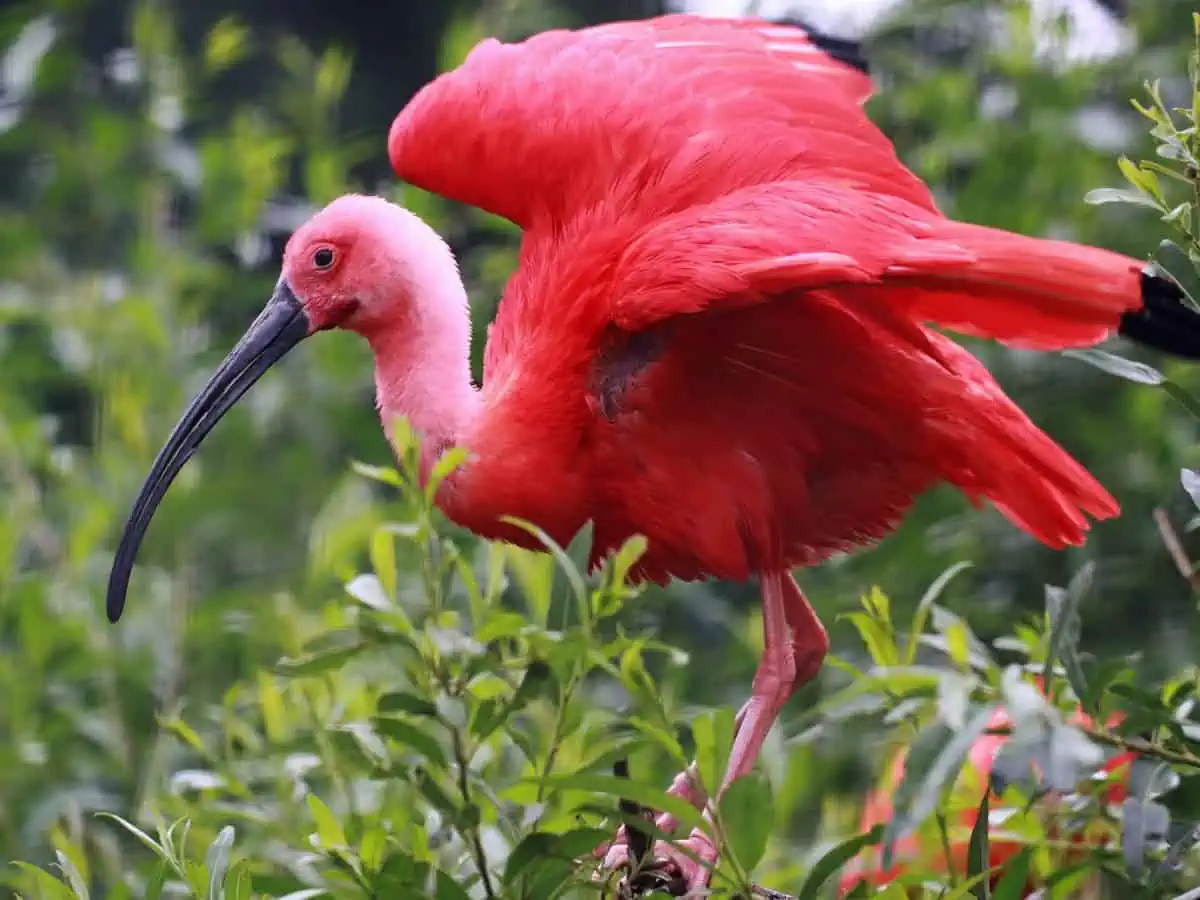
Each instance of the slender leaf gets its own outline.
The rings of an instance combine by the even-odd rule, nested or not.
[[[877,825],[869,831],[847,839],[826,852],[809,871],[797,895],[795,900],[818,900],[821,889],[829,879],[844,868],[846,864],[865,848],[878,845],[883,839],[884,825]]]

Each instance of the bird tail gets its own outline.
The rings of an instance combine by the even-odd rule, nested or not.
[[[955,416],[940,423],[942,430],[939,451],[950,464],[946,478],[975,502],[987,499],[1013,523],[1047,545],[1057,548],[1082,544],[1089,528],[1088,516],[1101,520],[1116,517],[1121,509],[1109,492],[1080,464],[1031,421],[1002,390],[985,367],[968,350],[938,333],[929,334],[960,387],[965,382],[978,402],[954,405]]]
[[[1064,241],[1035,238],[968,223],[940,220],[935,227],[935,238],[950,242],[967,252],[950,264],[893,268],[886,279],[894,300],[903,304],[909,316],[968,334],[991,338],[1015,346],[1044,350],[1088,346],[1118,334],[1154,349],[1190,359],[1200,359],[1200,313],[1186,303],[1183,289],[1168,276],[1148,269],[1144,262],[1106,250]]]
[[[1168,276],[1146,270],[1141,273],[1142,308],[1123,314],[1118,331],[1121,335],[1140,344],[1187,359],[1200,360],[1200,313],[1185,302],[1185,294],[1181,286]]]

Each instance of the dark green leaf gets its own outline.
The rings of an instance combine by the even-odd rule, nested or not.
[[[820,895],[820,890],[829,879],[845,867],[847,863],[866,847],[878,845],[883,838],[884,825],[877,825],[868,832],[849,838],[826,852],[809,871],[799,892],[796,896],[796,900],[816,900]]]
[[[390,716],[378,716],[373,719],[373,724],[378,732],[418,753],[434,764],[442,768],[447,768],[447,760],[443,748],[434,737],[406,720]]]
[[[294,658],[284,658],[279,660],[273,668],[276,673],[290,677],[308,676],[341,668],[344,664],[366,649],[366,643],[361,641],[350,645],[332,648]]]
[[[463,887],[458,884],[449,874],[439,869],[437,875],[436,900],[471,900],[470,896]]]
[[[436,717],[436,708],[433,703],[412,693],[404,691],[392,691],[381,696],[377,705],[377,710],[379,714],[404,713],[415,716]]]
[[[502,881],[506,885],[511,884],[526,871],[528,867],[543,860],[555,859],[569,862],[580,856],[589,852],[611,836],[609,832],[593,828],[583,828],[563,833],[534,832],[527,835],[512,851],[507,861]]]
[[[992,896],[992,900],[1021,900],[1025,897],[1033,848],[1024,846],[1021,851],[1005,862],[1003,873]]]
[[[1084,697],[1087,691],[1078,650],[1081,627],[1080,606],[1093,581],[1094,565],[1090,561],[1075,574],[1066,590],[1046,585],[1045,592],[1047,613],[1051,630],[1048,650],[1044,668],[1046,683],[1051,684],[1056,660],[1062,660],[1068,681],[1077,697]]]
[[[927,769],[919,770],[911,757],[906,763],[904,781],[919,779],[912,803],[905,809],[897,799],[895,814],[888,824],[885,848],[888,858],[883,865],[890,867],[894,842],[911,831],[933,811],[943,790],[957,778],[971,746],[987,727],[996,710],[996,705],[989,705],[977,711],[962,729],[947,742],[940,743]]]
[[[953,735],[953,731],[938,719],[921,729],[909,748],[904,764],[904,771],[893,797],[894,808],[893,815],[882,834],[883,848],[883,865],[885,869],[890,868],[893,862],[894,843],[903,835],[907,822],[901,818],[901,811],[906,810],[910,807],[926,774]]]
[[[419,769],[415,775],[415,782],[419,791],[431,805],[446,815],[454,822],[458,822],[463,813],[458,805],[431,773],[424,769]]]
[[[969,880],[981,875],[990,867],[990,858],[988,837],[990,806],[990,791],[984,790],[968,842],[967,876]],[[972,889],[972,894],[979,900],[988,900],[990,894],[989,877],[979,878]]]
[[[539,660],[534,660],[530,664],[512,697],[505,703],[494,701],[481,704],[470,725],[470,731],[479,740],[484,740],[509,718],[526,707],[528,703],[553,684],[553,673],[547,664]]]

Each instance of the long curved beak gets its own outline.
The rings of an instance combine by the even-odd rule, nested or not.
[[[301,304],[285,280],[280,278],[271,298],[260,314],[188,406],[155,459],[135,501],[115,556],[107,588],[106,611],[110,622],[117,622],[123,612],[132,567],[143,537],[156,509],[176,476],[220,419],[264,373],[309,334],[310,322]]]

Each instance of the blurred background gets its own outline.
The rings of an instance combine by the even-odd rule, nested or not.
[[[486,326],[514,264],[518,234],[491,219],[397,183],[386,164],[385,135],[392,118],[418,87],[459,61],[482,35],[516,39],[541,29],[660,14],[667,7],[653,0],[446,0],[371,4],[326,0],[4,0],[0,23],[0,858],[42,859],[55,821],[99,809],[130,811],[180,748],[163,744],[155,714],[185,706],[194,720],[282,650],[280,616],[319,605],[362,560],[365,537],[380,517],[368,483],[350,473],[349,462],[390,463],[375,415],[369,354],[354,336],[333,334],[305,346],[255,388],[188,467],[156,517],[132,583],[129,616],[115,629],[103,619],[103,589],[119,529],[151,458],[186,401],[269,296],[286,236],[314,209],[348,188],[386,193],[426,217],[458,252],[474,303],[477,376]],[[1154,215],[1138,208],[1084,205],[1086,191],[1119,182],[1115,157],[1154,152],[1129,99],[1158,77],[1168,101],[1182,98],[1192,3],[1181,0],[931,0],[692,1],[690,11],[787,17],[865,42],[879,91],[868,110],[952,217],[1146,255],[1164,234]],[[948,489],[927,495],[899,533],[876,548],[801,574],[801,583],[831,629],[835,653],[853,658],[861,646],[837,616],[877,584],[905,611],[948,564],[968,559],[974,567],[950,586],[945,602],[987,638],[1042,610],[1044,584],[1064,584],[1086,559],[1097,562],[1096,588],[1084,619],[1083,648],[1107,655],[1140,654],[1148,674],[1176,669],[1195,658],[1196,602],[1165,551],[1150,515],[1160,505],[1183,527],[1190,503],[1179,485],[1179,468],[1198,464],[1196,424],[1164,394],[1111,378],[1072,359],[973,345],[1015,399],[1114,493],[1125,515],[1097,526],[1087,548],[1060,554],[1034,544],[991,510],[975,511]],[[740,704],[761,645],[756,588],[704,583],[647,592],[633,623],[705,656],[676,688],[695,702]],[[799,772],[797,810],[856,804],[870,765],[853,741],[832,739],[801,745],[782,759]],[[787,707],[783,731],[821,691],[819,683]],[[1193,388],[1200,373],[1143,356]]]

